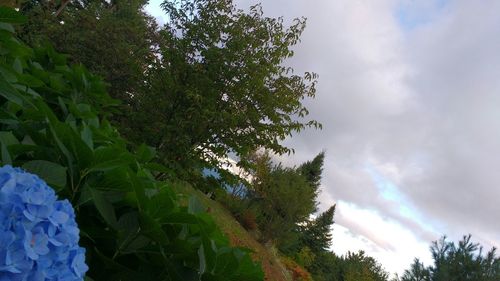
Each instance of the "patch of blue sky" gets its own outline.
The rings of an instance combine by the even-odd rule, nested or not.
[[[238,194],[234,194],[238,195],[243,196],[247,194],[247,188],[244,184],[240,183],[239,183],[235,185],[230,185],[225,183],[222,185],[227,192],[233,195],[236,190]],[[220,180],[221,178],[220,174],[215,169],[211,168],[203,168],[202,171],[202,176],[206,178],[211,177],[216,180]]]
[[[420,26],[428,24],[432,22],[442,15],[451,0],[401,0],[398,5],[394,13],[394,16],[402,29],[406,31],[410,31]]]
[[[426,228],[428,227],[423,217],[417,209],[413,205],[409,199],[400,191],[400,188],[389,179],[376,170],[376,168],[370,165],[365,166],[365,170],[370,176],[373,182],[379,191],[382,198],[390,202],[396,203],[398,207],[398,211],[400,215],[416,222],[422,226]]]

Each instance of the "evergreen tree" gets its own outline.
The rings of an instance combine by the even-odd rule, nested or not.
[[[257,216],[258,223],[261,231],[261,240],[266,241],[273,241],[279,244],[292,239],[296,239],[294,231],[298,224],[305,222],[314,210],[316,205],[316,196],[313,189],[302,175],[295,169],[282,167],[281,165],[273,165],[271,159],[267,153],[254,155],[253,160],[255,166],[250,193],[253,197],[254,205],[258,208]]]
[[[331,227],[335,221],[333,219],[336,205],[332,205],[329,209],[322,213],[315,219],[306,223],[302,228],[301,235],[301,244],[306,247],[310,248],[314,253],[320,253],[328,250],[331,245],[332,239]]]
[[[347,281],[387,281],[389,276],[389,275],[375,259],[366,255],[363,251],[358,251],[360,252],[354,253],[350,252],[342,258],[342,270],[341,274],[342,278],[338,280]]]
[[[495,281],[500,280],[500,258],[496,256],[496,249],[494,248],[489,251],[484,255],[480,245],[471,241],[471,236],[464,236],[458,244],[448,241],[445,236],[439,240],[432,243],[431,250],[434,264],[428,268],[424,268],[422,264],[417,260],[412,264],[410,269],[405,271],[405,273],[402,277],[401,281],[412,281],[416,280],[429,281],[446,281],[450,280],[471,281]]]
[[[316,191],[317,193],[321,182],[324,162],[325,152],[320,152],[312,161],[308,161],[299,166],[298,170],[307,180]]]
[[[430,273],[429,269],[424,266],[423,263],[418,260],[420,259],[415,259],[411,266],[409,270],[406,270],[400,280],[401,281],[430,281]]]

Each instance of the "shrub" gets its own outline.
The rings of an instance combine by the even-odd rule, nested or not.
[[[9,164],[23,168],[37,174],[55,189],[60,197],[68,199],[74,207],[82,235],[81,243],[87,250],[87,260],[90,268],[87,276],[97,280],[263,280],[262,270],[251,259],[246,250],[231,247],[199,202],[191,198],[187,207],[180,206],[176,195],[168,185],[155,179],[159,172],[170,173],[168,169],[154,162],[155,152],[152,148],[142,145],[134,152],[127,150],[127,142],[105,118],[117,103],[105,93],[104,83],[81,66],[68,66],[65,56],[59,54],[49,47],[32,49],[19,42],[13,35],[14,29],[9,23],[20,22],[24,19],[12,10],[0,7],[0,82],[0,153],[2,165]]]
[[[239,220],[242,225],[246,230],[253,231],[257,230],[258,226],[256,221],[256,217],[254,213],[250,210],[245,210],[242,214]]]
[[[309,272],[298,264],[295,261],[288,257],[281,257],[281,261],[284,266],[285,266],[286,270],[290,272],[294,281],[313,281],[313,280]]]

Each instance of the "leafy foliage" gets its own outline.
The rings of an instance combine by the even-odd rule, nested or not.
[[[254,161],[256,168],[253,174],[253,180],[250,193],[253,198],[249,198],[258,206],[258,222],[261,233],[261,240],[266,241],[273,240],[278,243],[281,241],[286,240],[288,235],[293,235],[292,230],[296,227],[298,223],[306,221],[315,208],[316,204],[316,196],[314,190],[308,183],[305,177],[292,168],[285,168],[280,165],[273,165],[268,154],[256,154]]]
[[[5,16],[0,27],[0,137],[2,163],[25,167],[51,183],[60,197],[69,199],[75,209],[82,236],[81,243],[87,250],[87,259],[90,269],[88,275],[96,280],[263,280],[262,271],[250,258],[246,250],[229,247],[227,242],[198,201],[190,200],[188,208],[180,206],[175,194],[167,183],[155,180],[156,171],[168,172],[168,169],[152,161],[155,155],[154,149],[144,145],[132,152],[127,149],[127,143],[107,120],[106,112],[110,112],[117,102],[107,95],[102,81],[80,65],[68,66],[65,56],[59,54],[49,47],[30,49],[14,37],[11,23],[22,21],[23,17],[16,15],[10,18]],[[0,14],[9,14],[11,10],[1,7]]]
[[[292,150],[279,144],[284,138],[307,127],[321,127],[315,120],[304,120],[308,112],[301,102],[305,97],[314,97],[317,74],[307,73],[303,76],[294,74],[292,69],[283,65],[284,61],[293,55],[291,47],[297,43],[305,25],[305,19],[296,19],[288,28],[281,19],[264,17],[261,7],[256,5],[247,12],[236,9],[232,0],[167,0],[162,5],[168,17],[164,27],[160,27],[141,10],[146,1],[140,0],[88,1],[32,1],[22,4],[22,11],[31,17],[29,23],[23,29],[23,37],[33,44],[48,39],[61,52],[70,54],[72,62],[81,62],[110,82],[110,92],[113,97],[124,101],[123,114],[113,119],[130,141],[138,144],[144,142],[156,148],[163,163],[198,186],[200,169],[208,166],[220,168],[227,156],[235,155],[243,159],[253,150],[263,147],[278,153],[288,153]],[[220,169],[220,173],[228,182],[232,176]],[[241,161],[243,167],[248,163]]]
[[[315,93],[316,75],[308,73],[304,77],[292,74],[293,70],[281,65],[285,60],[293,55],[291,47],[297,43],[305,25],[304,19],[296,19],[290,27],[285,26],[282,19],[264,17],[260,6],[253,6],[248,13],[236,9],[232,0],[167,0],[162,4],[168,20],[161,32],[160,51],[160,61],[150,69],[147,81],[148,90],[137,97],[139,114],[133,123],[135,131],[139,137],[146,136],[148,143],[156,147],[169,165],[181,165],[182,170],[192,167],[201,159],[215,167],[221,167],[221,162],[231,154],[243,160],[255,149],[264,148],[280,154],[292,151],[278,142],[308,126],[319,127],[316,121],[302,121],[309,112],[300,102],[307,97],[313,97]],[[143,125],[151,122],[151,127]]]
[[[60,52],[71,56],[67,59],[72,63],[83,64],[92,72],[102,77],[108,84],[108,92],[112,97],[121,100],[126,106],[121,109],[129,112],[133,107],[132,97],[142,90],[145,77],[145,69],[156,60],[155,49],[157,42],[156,22],[142,10],[146,2],[142,0],[117,1],[70,1],[62,8],[63,1],[28,1],[21,5],[21,10],[28,18],[28,22],[21,27],[21,38],[31,45],[38,45],[48,41]],[[57,2],[61,2],[60,6]]]
[[[360,251],[356,253],[349,252],[343,259],[342,262],[342,276],[344,281],[384,281],[388,280],[388,274],[374,258],[365,255],[364,251]]]
[[[313,280],[309,272],[302,267],[293,260],[289,258],[285,257],[284,256],[281,260],[281,261],[285,267],[291,274],[292,280],[295,281],[313,281]]]

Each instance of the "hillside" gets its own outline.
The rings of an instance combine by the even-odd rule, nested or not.
[[[211,213],[216,223],[229,239],[232,246],[243,247],[247,248],[253,251],[252,257],[256,260],[260,262],[265,273],[265,280],[274,281],[288,281],[292,279],[280,261],[276,251],[272,248],[267,248],[254,239],[252,235],[244,229],[224,207],[219,203],[209,198],[204,194],[188,185],[177,184],[173,186],[176,192],[187,201],[190,196],[196,196],[204,205],[207,209],[207,212]]]

